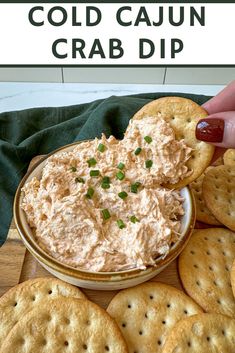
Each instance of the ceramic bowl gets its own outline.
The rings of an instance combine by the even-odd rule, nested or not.
[[[42,266],[55,276],[69,283],[85,288],[100,290],[112,290],[125,288],[139,284],[154,277],[172,262],[181,252],[187,243],[194,227],[195,221],[195,208],[193,196],[189,188],[185,187],[180,192],[185,200],[183,205],[185,213],[181,221],[181,236],[177,243],[174,244],[166,257],[160,257],[156,259],[156,266],[151,266],[144,270],[134,269],[116,272],[91,272],[78,268],[71,267],[58,261],[41,249],[35,240],[33,233],[27,222],[25,213],[20,207],[23,197],[22,187],[34,177],[40,178],[45,164],[48,157],[58,152],[72,150],[79,142],[65,146],[57,150],[43,158],[37,163],[33,167],[24,177],[20,183],[17,190],[14,201],[14,219],[19,233],[26,247]]]

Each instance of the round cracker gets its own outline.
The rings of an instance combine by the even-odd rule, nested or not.
[[[232,266],[231,271],[231,272],[230,276],[231,280],[232,289],[234,297],[235,299],[235,258]]]
[[[133,119],[141,119],[147,116],[159,116],[169,123],[173,129],[177,140],[183,139],[187,145],[193,149],[191,157],[186,164],[189,170],[193,172],[189,176],[173,185],[167,185],[168,187],[181,188],[187,185],[199,177],[206,168],[210,165],[214,152],[214,147],[204,142],[197,140],[195,134],[196,126],[199,120],[204,118],[207,116],[207,112],[197,104],[191,100],[179,97],[164,97],[151,102],[142,107],[133,117]]]
[[[202,312],[202,310],[194,301],[181,291],[171,286],[155,282],[150,282],[131,288],[123,290],[114,297],[107,308],[108,313],[115,319],[124,336],[128,345],[129,352],[153,353],[161,352],[164,343],[167,335],[171,329],[181,318]]]
[[[179,272],[182,283],[186,291],[206,312],[219,313],[233,317],[235,317],[235,302],[232,291],[230,280],[230,271],[235,255],[235,233],[229,230],[222,228],[211,228],[207,229],[195,230],[186,247],[181,254],[179,258]]]
[[[235,231],[235,167],[233,167],[222,165],[224,166],[218,166],[208,171],[203,181],[202,188],[203,197],[205,201],[208,208],[219,221],[227,227]]]
[[[235,167],[235,149],[229,149],[224,153],[223,158],[224,165]]]
[[[167,338],[165,345],[163,349],[163,353],[186,353],[190,352],[201,353],[213,353],[218,352],[234,353],[235,345],[235,320],[232,319],[223,315],[215,314],[201,314],[186,318],[178,322]]]
[[[36,306],[40,307],[43,302],[62,296],[80,298],[86,299],[85,295],[76,287],[55,278],[37,278],[35,279],[31,279],[20,284],[12,288],[0,298],[0,348],[2,343],[2,342],[12,328],[25,314]]]
[[[119,329],[113,319],[102,309],[97,305],[87,300],[61,297],[44,303],[32,310],[15,325],[3,343],[0,352],[1,353],[9,352],[14,353],[52,353],[61,353],[65,352],[74,353],[86,351],[89,352],[104,353],[109,351],[113,353],[127,353],[127,347]]]
[[[202,185],[204,178],[205,174],[211,169],[213,169],[213,167],[208,167],[202,175],[190,184],[190,188],[192,191],[195,199],[196,205],[196,219],[201,222],[212,225],[221,225],[221,223],[215,218],[206,205],[205,201],[202,194]]]

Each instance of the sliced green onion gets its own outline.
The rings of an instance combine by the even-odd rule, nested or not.
[[[116,175],[117,179],[122,180],[125,178],[125,174],[123,172],[119,171]]]
[[[109,189],[110,188],[110,184],[108,183],[106,183],[102,182],[101,185],[102,188],[105,189]]]
[[[110,188],[110,178],[108,176],[104,176],[102,180],[101,186],[103,189],[107,189]]]
[[[139,155],[141,153],[142,149],[139,147],[135,150],[134,154],[137,155]]]
[[[73,166],[70,168],[72,172],[76,172],[77,170],[77,168]]]
[[[125,199],[128,195],[125,191],[121,191],[123,192],[118,193],[118,195],[121,199]]]
[[[81,177],[77,177],[76,179],[75,177],[75,182],[78,183],[85,183],[85,180]]]
[[[90,199],[93,197],[94,193],[95,192],[93,188],[89,187],[87,192],[86,197]]]
[[[108,209],[104,209],[101,211],[104,219],[105,220],[109,219],[111,217],[110,213]]]
[[[104,152],[105,150],[105,145],[104,145],[101,143],[99,144],[97,149],[99,150],[97,151]]]
[[[102,179],[102,183],[108,183],[109,185],[110,181],[110,178],[108,176],[104,176]]]
[[[151,160],[146,160],[145,163],[146,168],[151,168],[153,164],[153,161]]]
[[[117,224],[120,229],[126,228],[125,227],[125,226],[124,222],[120,219],[118,221],[117,219]]]
[[[94,166],[97,164],[97,160],[96,162],[95,158],[90,158],[92,159],[87,160],[87,162],[89,166],[89,167]]]
[[[91,178],[92,177],[96,177],[100,175],[100,171],[98,170],[91,170],[90,173]]]
[[[144,139],[149,145],[152,141],[152,138],[149,136],[145,136]]]
[[[118,169],[123,170],[123,169],[125,166],[125,164],[121,162],[120,162],[117,167]]]
[[[133,184],[131,184],[131,192],[133,193],[137,193],[138,191],[138,187],[142,184],[138,182],[137,182]]]
[[[133,215],[133,216],[130,217],[130,221],[133,223],[139,222],[139,219],[135,218],[137,217]]]

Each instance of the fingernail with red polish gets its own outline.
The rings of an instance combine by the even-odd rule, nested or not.
[[[208,142],[213,142],[218,143],[223,141],[224,127],[224,121],[223,119],[215,118],[210,118],[206,119],[203,119],[199,121],[196,127],[196,138],[203,141]]]

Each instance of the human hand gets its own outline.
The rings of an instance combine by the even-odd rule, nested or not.
[[[203,108],[208,112],[209,116],[206,118],[199,121],[196,128],[196,135],[197,139],[210,143],[214,144],[216,147],[215,154],[213,160],[215,160],[224,153],[226,148],[235,148],[235,81],[233,81],[218,94],[203,105]]]

